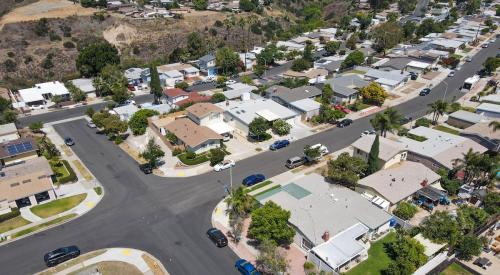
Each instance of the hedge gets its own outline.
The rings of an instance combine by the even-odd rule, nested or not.
[[[74,171],[67,160],[61,160],[61,161],[66,168],[69,173],[69,175],[65,177],[62,177],[58,179],[58,183],[63,184],[70,182],[75,182],[79,179],[78,178]]]
[[[184,153],[177,155],[177,156],[181,162],[187,165],[195,165],[203,163],[209,161],[209,159],[207,155],[206,154],[202,154],[198,155],[193,159],[188,159],[186,155],[186,153]]]
[[[13,208],[12,207],[11,212],[4,214],[0,215],[0,223],[16,217],[20,215],[20,212],[18,208]]]

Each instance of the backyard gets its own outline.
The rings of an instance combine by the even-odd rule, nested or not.
[[[69,164],[66,160],[50,160],[50,165],[53,171],[56,178],[55,184],[63,184],[76,181],[79,178],[77,178],[75,173]]]
[[[64,212],[73,208],[82,202],[86,198],[87,194],[85,193],[60,199],[56,200],[43,204],[34,206],[30,210],[36,215],[42,218],[47,218],[60,213]]]
[[[386,252],[385,245],[395,240],[396,235],[393,231],[383,238],[373,243],[372,244],[368,251],[368,259],[362,262],[351,270],[345,274],[352,275],[360,275],[381,274],[383,270],[387,268],[392,260],[389,257]]]

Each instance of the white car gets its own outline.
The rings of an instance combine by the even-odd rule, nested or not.
[[[448,77],[452,77],[455,76],[455,71],[453,70],[451,70],[448,75]]]
[[[218,172],[235,166],[235,162],[232,160],[225,160],[219,163],[214,166],[214,171]]]
[[[227,85],[237,84],[236,83],[236,81],[234,80],[229,80],[224,83]]]
[[[471,62],[472,60],[472,58],[468,56],[465,58],[466,63],[467,62]]]
[[[369,135],[376,135],[376,131],[374,130],[366,130],[361,133],[361,137]]]

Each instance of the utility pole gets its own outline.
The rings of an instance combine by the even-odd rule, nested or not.
[[[230,166],[230,195],[232,198],[233,191],[233,187],[232,172],[232,166]]]

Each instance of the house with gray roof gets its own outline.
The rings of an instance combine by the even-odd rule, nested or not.
[[[213,54],[208,54],[204,56],[200,58],[199,57],[198,64],[200,71],[203,73],[207,76],[216,76],[217,74],[217,70],[215,62],[215,55]]]
[[[399,87],[403,85],[408,81],[409,77],[409,73],[398,70],[385,71],[383,70],[372,69],[368,71],[364,76],[365,80],[374,81],[379,84],[387,90],[391,90]]]
[[[315,116],[319,115],[321,104],[318,102],[314,100],[309,98],[305,98],[305,99],[298,100],[290,103],[290,107],[289,108],[295,111],[300,114],[301,114],[302,118],[307,120]]]
[[[406,57],[393,57],[395,58],[391,58],[384,63],[377,66],[376,68],[378,69],[391,71],[392,70],[403,70],[406,68],[407,64],[416,59],[414,59]]]
[[[496,104],[488,103],[481,103],[480,105],[476,107],[476,113],[481,114],[487,117],[492,118],[500,118],[500,105]]]
[[[406,160],[407,156],[407,150],[404,143],[387,138],[379,136],[379,161],[380,169],[385,169]],[[366,135],[361,137],[352,144],[353,150],[353,156],[358,157],[368,162],[368,160],[372,145],[375,139],[375,135]]]
[[[0,142],[4,142],[16,140],[20,138],[20,136],[19,134],[16,126],[15,123],[7,123],[9,124],[4,124],[0,125]]]
[[[314,86],[307,86],[303,86],[292,89],[282,86],[272,86],[266,90],[266,96],[284,106],[289,107],[291,102],[293,102],[307,98],[312,99],[322,95],[322,91]]]
[[[352,75],[345,75],[326,80],[323,84],[329,84],[332,88],[334,93],[332,101],[335,103],[343,103],[350,104],[358,98],[359,90],[360,89],[369,85],[369,82],[363,79],[357,73]]]
[[[78,88],[82,91],[87,94],[96,92],[96,89],[93,84],[93,78],[82,78],[78,79],[69,80],[74,86]]]
[[[489,119],[488,118],[480,114],[478,114],[470,112],[463,110],[459,110],[450,114],[449,113],[446,123],[452,126],[463,129],[471,126],[475,124],[481,122],[486,121]]]
[[[256,196],[256,200],[261,204],[272,201],[291,213],[289,222],[296,231],[294,242],[301,248],[309,252],[308,259],[327,272],[338,272],[351,261],[359,257],[367,254],[367,241],[376,235],[389,230],[392,216],[369,201],[353,190],[337,185],[331,185],[322,176],[313,173],[296,179],[277,188]]]

